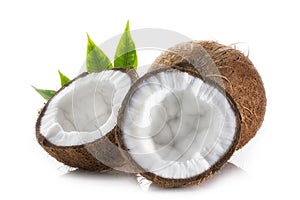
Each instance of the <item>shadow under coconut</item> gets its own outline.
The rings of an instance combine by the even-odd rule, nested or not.
[[[247,172],[245,171],[241,168],[232,163],[228,162],[227,163],[227,164],[218,172],[212,177],[206,181],[198,185],[185,187],[179,188],[167,188],[161,187],[155,184],[151,184],[150,188],[149,186],[149,191],[152,192],[168,191],[169,192],[196,191],[203,190],[214,187],[217,183],[221,183],[224,180],[233,179],[237,177],[241,178],[247,176]]]
[[[206,189],[214,186],[218,182],[220,182],[229,178],[233,178],[237,176],[243,176],[247,175],[246,171],[233,164],[228,162],[220,171],[211,178],[203,183],[199,185],[180,188],[165,188],[157,185],[146,179],[138,174],[136,175],[131,173],[127,173],[115,170],[109,170],[101,173],[97,172],[93,172],[79,169],[74,169],[74,170],[66,168],[66,172],[60,177],[67,178],[71,178],[101,181],[102,182],[108,184],[118,183],[122,180],[129,184],[141,186],[140,187],[143,191],[156,192],[164,191],[175,192],[190,191],[194,191],[192,190],[198,191],[202,189]]]
[[[61,178],[81,179],[96,181],[100,181],[106,184],[113,184],[114,182],[118,183],[121,181],[119,180],[126,181],[127,184],[128,183],[137,184],[136,177],[131,174],[126,173],[115,170],[109,170],[102,172],[98,172],[88,171],[80,169],[74,169],[76,170],[68,171],[60,177],[63,177]]]

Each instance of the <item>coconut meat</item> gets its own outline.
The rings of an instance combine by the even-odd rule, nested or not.
[[[129,75],[119,70],[107,70],[97,73],[92,73],[79,78],[74,81],[55,95],[50,101],[48,105],[41,121],[40,132],[43,135],[53,144],[59,146],[71,146],[84,144],[95,141],[110,132],[115,127],[117,114],[123,100],[131,85],[131,80]]]
[[[124,112],[123,120],[120,126],[123,132],[124,143],[128,149],[128,152],[135,162],[146,172],[150,172],[162,177],[174,179],[179,178],[189,178],[200,174],[207,170],[223,156],[232,144],[235,135],[236,123],[236,118],[233,110],[224,93],[200,79],[193,76],[185,72],[173,71],[162,71],[147,78],[135,88]]]

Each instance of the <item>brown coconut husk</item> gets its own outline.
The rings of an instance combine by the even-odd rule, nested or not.
[[[121,153],[125,159],[128,165],[132,167],[134,173],[139,173],[146,178],[159,185],[165,187],[174,188],[200,184],[210,178],[223,167],[225,166],[228,161],[235,151],[238,144],[240,138],[241,124],[241,117],[237,107],[235,103],[230,94],[225,91],[218,83],[208,78],[202,77],[190,64],[186,62],[181,62],[177,66],[173,66],[166,68],[162,68],[148,73],[135,82],[127,94],[123,102],[120,111],[119,109],[118,120],[115,137]],[[204,172],[198,175],[191,177],[183,179],[177,179],[165,178],[154,174],[154,173],[146,171],[136,162],[133,159],[128,152],[129,150],[124,142],[123,134],[121,129],[124,118],[125,110],[128,105],[129,107],[129,101],[135,90],[142,84],[144,80],[158,73],[163,72],[171,72],[175,71],[186,72],[191,75],[201,79],[206,83],[217,89],[225,96],[229,103],[236,117],[236,124],[235,135],[233,139],[232,143],[225,154],[214,164],[210,168]]]
[[[42,119],[46,111],[48,106],[52,100],[58,94],[72,83],[81,78],[87,75],[89,73],[84,73],[79,76],[61,88],[45,105],[40,113],[36,123],[36,137],[38,142],[42,148],[58,161],[63,163],[68,166],[92,171],[106,171],[112,168],[117,169],[124,166],[125,162],[120,153],[118,149],[114,134],[116,127],[115,127],[108,133],[104,136],[97,140],[93,142],[80,145],[72,146],[58,146],[52,143],[46,138],[41,134],[40,129]],[[127,71],[130,76],[133,83],[137,78],[137,74],[132,70]],[[120,70],[126,72],[126,70],[114,68],[108,70]]]
[[[220,83],[233,98],[237,105],[242,117],[241,136],[237,149],[241,148],[253,138],[261,126],[263,121],[266,109],[266,96],[264,86],[261,78],[258,72],[249,58],[238,50],[228,46],[223,45],[213,41],[194,41],[190,42],[184,43],[175,46],[162,53],[153,63],[149,70],[150,71],[166,66],[175,65],[183,61],[187,58],[189,62],[197,64],[196,69],[204,76],[209,77]]]

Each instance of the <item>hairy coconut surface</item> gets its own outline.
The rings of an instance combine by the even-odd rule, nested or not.
[[[203,77],[198,73],[188,67],[187,63],[180,66],[175,66],[161,69],[148,73],[141,78],[131,87],[124,100],[121,108],[119,112],[116,136],[117,141],[122,150],[121,153],[136,172],[158,184],[167,187],[180,187],[200,183],[210,177],[222,167],[234,152],[240,136],[240,116],[237,108],[234,102],[228,93],[214,81]]]
[[[36,125],[36,136],[39,143],[48,153],[59,161],[69,166],[90,170],[106,170],[112,167],[120,167],[124,162],[116,146],[114,132],[118,111],[125,96],[131,85],[136,78],[133,74],[120,69],[111,69],[95,73],[84,73],[63,87],[46,103],[39,116]]]
[[[242,117],[241,134],[241,138],[237,148],[240,149],[253,138],[262,124],[266,109],[266,97],[263,82],[257,70],[247,56],[246,56],[238,50],[212,41],[193,41],[185,43],[179,44],[162,53],[154,62],[149,70],[150,71],[166,66],[175,65],[185,60],[187,60],[194,65],[197,70],[203,75],[211,78],[220,83],[233,98],[237,105]]]

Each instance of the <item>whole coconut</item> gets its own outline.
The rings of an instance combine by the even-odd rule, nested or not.
[[[192,41],[190,42],[182,43],[175,46],[162,53],[154,62],[149,70],[150,72],[159,68],[175,65],[181,62],[186,61],[192,63],[201,74],[211,78],[220,83],[233,98],[236,103],[242,118],[241,127],[241,137],[237,147],[238,150],[251,140],[255,135],[262,124],[266,109],[266,98],[264,86],[261,77],[248,57],[246,56],[238,50],[228,46],[223,45],[213,41]]]

